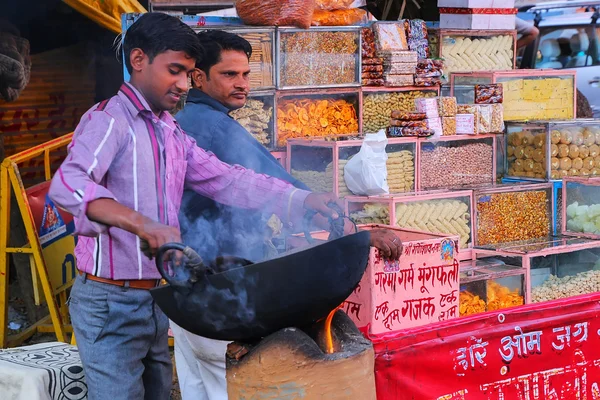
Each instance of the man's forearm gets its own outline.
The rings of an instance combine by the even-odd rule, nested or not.
[[[93,200],[88,204],[86,215],[92,221],[105,225],[119,228],[139,236],[141,227],[149,220],[141,214],[123,205],[112,199],[104,198]]]

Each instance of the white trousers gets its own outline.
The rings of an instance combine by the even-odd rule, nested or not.
[[[229,342],[210,339],[193,334],[181,328],[171,321],[171,328],[174,336],[175,356],[176,369],[181,392],[182,400],[227,400],[226,369],[226,349]]]

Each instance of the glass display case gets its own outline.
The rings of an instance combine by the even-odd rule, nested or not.
[[[405,229],[412,229],[429,233],[458,235],[460,239],[459,244],[459,259],[469,259],[472,240],[472,224],[473,218],[472,191],[463,191],[449,192],[440,190],[433,191],[410,193],[403,195],[368,197],[349,196],[345,198],[347,214],[358,223],[383,223]]]
[[[537,184],[499,184],[488,187],[476,188],[473,192],[475,213],[474,241],[476,247],[511,242],[527,240],[549,236],[552,231],[552,222],[554,206],[553,202],[552,183],[539,183]]]
[[[507,71],[462,73],[462,72],[450,74],[451,93],[462,104],[474,103],[475,91],[473,86],[481,84],[503,83],[503,104],[505,121],[550,120],[565,120],[575,118],[576,112],[576,72],[572,70],[517,70]]]
[[[294,139],[288,142],[288,169],[293,177],[303,182],[314,191],[321,192],[332,192],[341,197],[352,195],[344,180],[344,167],[351,158],[359,152],[362,145],[362,138],[341,136],[327,139],[303,140]],[[388,157],[387,161],[388,183],[390,193],[400,193],[413,191],[415,187],[416,176],[415,159],[417,138],[389,138],[386,150]]]
[[[511,70],[515,68],[517,34],[515,30],[461,30],[439,29],[428,29],[431,57],[444,58],[444,73],[449,74],[453,72],[490,71],[497,70]]]
[[[486,249],[475,249],[474,254],[476,259],[491,257],[500,257],[508,263],[527,269],[528,275],[526,280],[525,297],[526,304],[566,298],[600,291],[600,241],[583,238],[573,238],[565,237],[553,238],[549,237],[524,242],[498,246],[486,246]]]
[[[491,184],[495,182],[496,172],[496,164],[495,135],[487,135],[442,137],[437,140],[419,139],[419,145],[418,182],[417,186],[420,190],[460,188],[468,185]]]
[[[507,123],[506,156],[506,176],[517,178],[532,178],[544,180],[559,180],[568,176],[600,176],[600,121],[591,119],[579,119],[567,121],[541,121],[522,123]]]
[[[360,133],[361,114],[360,107],[360,94],[358,89],[320,89],[322,90],[283,92],[278,92],[276,99],[276,138],[276,148],[285,148],[288,139],[299,138],[316,138],[343,135],[356,135]]]
[[[563,235],[568,235],[586,237],[594,239],[600,239],[600,177],[594,178],[572,178],[571,177],[563,179],[562,197],[562,217],[561,226]]]
[[[488,311],[495,311],[525,304],[525,295],[527,270],[521,266],[511,265],[500,258],[488,258],[460,262],[460,273],[459,316],[466,316]]]
[[[278,28],[277,33],[278,53],[277,84],[278,89],[297,89],[315,87],[337,87],[360,86],[361,80],[361,40],[360,27],[314,27],[307,30],[292,28]]]
[[[195,28],[196,31],[215,29],[222,30],[239,35],[248,41],[252,47],[252,54],[249,61],[251,72],[249,76],[251,91],[257,91],[275,89],[276,84],[275,77],[275,66],[274,61],[276,53],[275,42],[275,28],[251,27],[227,26],[216,26],[210,27],[206,26],[201,29]]]
[[[259,142],[268,149],[273,149],[276,147],[275,128],[275,91],[269,91],[259,92],[257,91],[249,94],[246,104],[243,108],[232,111],[228,114],[239,123]]]
[[[393,88],[373,87],[363,87],[361,91],[362,93],[362,133],[374,133],[389,126],[392,111],[412,112],[416,112],[415,99],[420,98],[430,98],[438,96],[439,92],[439,87],[422,88],[416,87]]]

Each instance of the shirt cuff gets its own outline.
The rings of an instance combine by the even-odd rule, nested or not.
[[[87,208],[89,203],[101,198],[108,198],[116,201],[116,197],[105,187],[92,182],[86,187],[82,201],[79,214],[74,220],[75,226],[75,235],[94,237],[107,231],[108,226],[97,222],[91,221],[87,216]]]
[[[306,199],[311,192],[299,189],[293,187],[287,191],[288,198],[287,205],[287,209],[284,210],[283,216],[289,227],[291,227],[296,224],[302,224],[304,216],[308,210],[305,209],[304,204]]]

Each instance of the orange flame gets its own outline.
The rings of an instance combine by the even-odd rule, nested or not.
[[[333,338],[331,330],[331,326],[332,320],[334,315],[337,310],[337,308],[333,310],[332,310],[328,316],[325,322],[324,329],[325,329],[326,353],[330,354],[334,353],[334,349]]]
[[[344,303],[332,310],[325,320],[324,329],[325,336],[326,354],[333,354],[335,351],[332,332],[331,328],[332,320],[334,316],[338,309],[342,308],[343,304]]]

